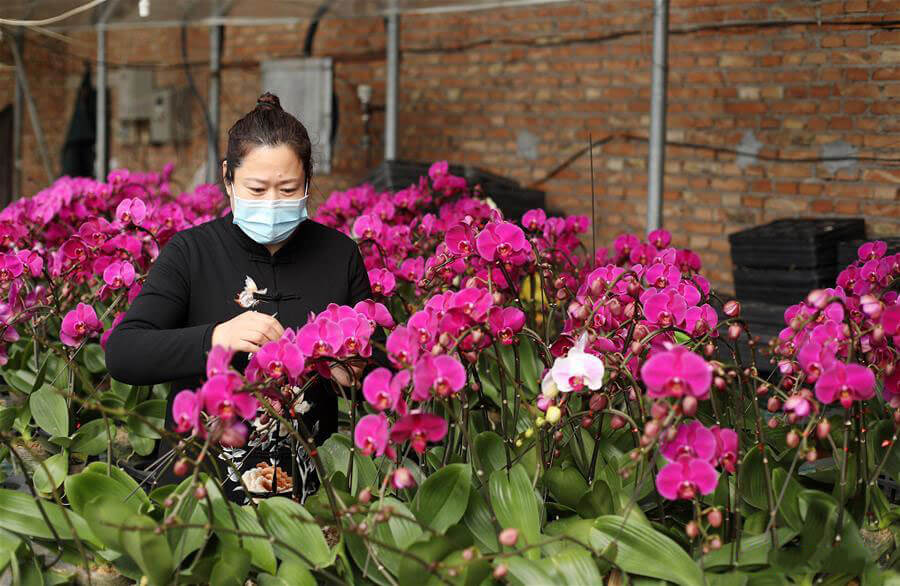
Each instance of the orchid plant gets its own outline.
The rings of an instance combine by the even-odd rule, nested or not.
[[[277,584],[348,583],[619,583],[651,578],[683,584],[834,581],[885,582],[895,562],[898,509],[888,493],[900,470],[896,444],[900,422],[900,300],[900,255],[888,255],[883,242],[866,243],[832,288],[818,290],[785,311],[785,329],[767,346],[751,334],[737,301],[721,299],[703,276],[699,255],[676,246],[666,230],[618,237],[609,248],[590,250],[584,245],[589,219],[530,210],[520,218],[506,218],[483,193],[438,161],[419,182],[397,192],[378,192],[368,185],[332,193],[314,218],[357,239],[375,296],[352,307],[332,305],[255,353],[242,373],[231,368],[232,352],[216,346],[207,356],[206,381],[197,389],[176,389],[170,430],[163,427],[166,388],[128,387],[108,378],[102,346],[139,290],[158,252],[175,232],[217,217],[225,200],[213,185],[177,195],[170,188],[171,167],[156,175],[114,170],[106,182],[67,178],[0,211],[0,358],[7,389],[0,415],[0,457],[6,473],[21,474],[26,492],[0,488],[0,569],[22,583],[47,571],[86,581],[112,569],[136,581],[154,584],[239,583]],[[221,482],[201,465],[213,449],[241,449],[268,426],[281,426],[311,457],[322,488],[304,500],[289,491],[240,506],[225,499]],[[308,384],[329,379],[343,409],[341,431],[319,446],[299,420]],[[171,455],[142,467],[154,473],[169,465],[182,481],[150,490],[126,473],[163,436],[175,447]],[[260,467],[238,479],[255,487],[272,484],[272,472]],[[352,365],[370,363],[363,376]]]

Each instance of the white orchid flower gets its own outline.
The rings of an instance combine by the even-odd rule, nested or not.
[[[565,393],[582,390],[586,387],[591,390],[597,390],[602,387],[605,368],[602,359],[592,354],[583,351],[587,341],[586,331],[564,357],[557,358],[552,367],[549,374],[559,391]]]

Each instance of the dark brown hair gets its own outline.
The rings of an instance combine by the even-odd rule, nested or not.
[[[271,146],[286,145],[294,151],[303,166],[307,183],[312,179],[311,144],[307,130],[297,118],[282,109],[279,98],[273,94],[266,92],[259,97],[255,108],[238,120],[228,131],[228,142],[225,160],[226,164],[226,180],[230,183],[234,181],[234,173],[248,152],[257,146]]]

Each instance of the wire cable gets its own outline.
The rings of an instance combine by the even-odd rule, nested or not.
[[[38,20],[26,20],[8,19],[0,18],[0,24],[10,26],[31,27],[40,26],[44,26],[56,23],[69,18],[82,12],[89,10],[106,2],[108,0],[91,0],[90,2],[67,11],[57,16]]]

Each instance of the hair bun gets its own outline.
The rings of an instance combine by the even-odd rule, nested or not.
[[[264,92],[258,99],[256,106],[258,108],[268,108],[278,110],[282,110],[279,98],[275,95],[269,92]]]

